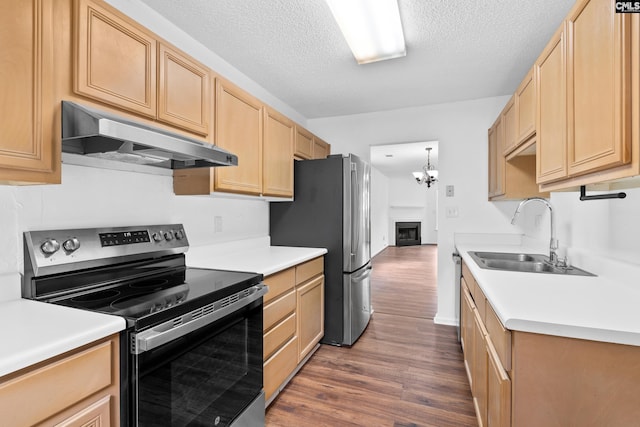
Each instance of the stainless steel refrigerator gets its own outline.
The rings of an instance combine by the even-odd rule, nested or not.
[[[294,202],[271,202],[270,207],[270,228],[271,244],[277,246],[322,247],[329,249],[324,261],[325,287],[325,334],[321,342],[336,345],[353,345],[368,325],[371,314],[370,276],[371,272],[370,235],[370,166],[354,154],[346,155],[332,155],[325,159],[296,161],[294,167]]]

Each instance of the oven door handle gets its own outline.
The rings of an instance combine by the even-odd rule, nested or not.
[[[263,297],[269,290],[264,283],[251,287],[249,295],[232,303],[214,310],[200,317],[190,319],[185,322],[173,327],[166,325],[171,325],[174,321],[169,321],[148,330],[134,334],[131,344],[131,353],[138,354],[154,349],[165,344],[221,319],[230,314],[250,304]]]

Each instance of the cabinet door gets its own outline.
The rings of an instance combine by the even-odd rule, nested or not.
[[[60,131],[58,120],[54,120],[55,111],[59,111],[60,106],[54,96],[55,92],[53,78],[54,39],[53,32],[53,12],[54,2],[36,0],[0,1],[0,90],[2,94],[0,100],[0,183],[60,183]]]
[[[102,101],[113,106],[150,117],[156,118],[156,41],[152,35],[134,22],[123,17],[105,4],[86,0],[76,0],[76,42],[74,82],[76,93]]]
[[[216,112],[215,137],[216,145],[237,155],[239,159],[238,166],[214,168],[215,172],[214,191],[229,192],[256,195],[260,195],[262,191],[262,181],[263,121],[262,104],[256,99],[235,86],[221,79],[216,79]]]
[[[265,108],[263,166],[263,195],[270,196],[293,197],[293,166],[294,124],[289,119],[269,108]]]
[[[486,341],[486,348],[488,361],[487,380],[487,427],[509,427],[511,424],[511,382],[507,373],[501,364],[491,340],[489,337]]]
[[[535,103],[535,82],[533,77],[534,73],[532,68],[525,77],[516,91],[515,95],[516,99],[516,134],[517,132],[516,143],[517,146],[523,143],[535,133],[536,104]]]
[[[502,117],[495,123],[495,143],[494,141],[495,146],[494,150],[491,154],[493,161],[493,165],[495,176],[493,197],[500,196],[505,194],[505,163],[506,161],[503,153],[504,151],[504,121]]]
[[[473,379],[472,392],[477,419],[480,427],[487,426],[487,370],[488,366],[486,344],[485,337],[486,331],[477,311],[478,310],[474,310],[473,315],[473,333],[474,337],[473,362],[472,375]]]
[[[324,141],[314,136],[313,141],[314,141],[313,154],[313,159],[323,159],[327,157],[330,153],[330,145]]]
[[[212,103],[212,91],[210,85],[210,75],[208,69],[176,50],[160,42],[159,47],[158,110],[158,119],[164,122],[204,136],[209,133],[209,126],[210,110]]]
[[[566,177],[567,173],[566,153],[567,138],[566,121],[565,46],[565,38],[562,26],[554,35],[549,43],[535,63],[536,89],[536,128],[537,132],[536,155],[537,183],[546,183]]]
[[[488,193],[489,199],[496,195],[497,191],[497,175],[496,162],[497,158],[495,153],[497,149],[497,139],[496,128],[495,123],[488,131]]]
[[[505,155],[517,147],[517,128],[516,130],[517,123],[516,110],[515,97],[512,97],[505,107],[502,114],[502,122],[504,131],[503,150],[500,152]]]
[[[106,427],[112,425],[110,417],[111,409],[111,396],[106,396],[96,402],[85,408],[61,422],[55,425],[55,427]]]
[[[577,175],[625,164],[631,161],[630,146],[631,141],[630,100],[630,62],[631,58],[630,39],[631,15],[616,13],[613,3],[608,0],[582,0],[567,18],[567,89],[568,99],[568,175]]]
[[[295,153],[296,157],[303,159],[313,159],[313,135],[305,129],[296,125],[295,146]]]
[[[473,353],[474,349],[473,342],[474,338],[473,327],[473,307],[468,289],[464,277],[461,281],[461,338],[463,350],[464,363],[471,389],[473,390]]]
[[[308,283],[297,288],[297,307],[296,311],[298,322],[297,328],[298,338],[298,364],[308,354],[324,335],[324,276],[319,276]]]

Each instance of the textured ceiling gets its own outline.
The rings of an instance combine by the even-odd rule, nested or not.
[[[573,0],[398,0],[407,46],[407,57],[363,65],[357,65],[324,0],[149,0],[141,0],[308,119],[322,117],[353,114],[511,94],[515,89],[573,4]]]
[[[430,164],[434,169],[438,169],[438,141],[428,141],[426,142],[416,142],[370,146],[370,162],[375,168],[388,177],[393,178],[404,178],[408,181],[414,180],[411,173],[415,171],[421,172],[423,165],[427,164],[427,156],[426,147],[431,147],[430,160]]]

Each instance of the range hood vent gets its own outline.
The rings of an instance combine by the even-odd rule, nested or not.
[[[122,117],[67,101],[62,101],[62,152],[84,155],[115,161],[173,169],[181,169],[220,166],[231,166],[239,164],[237,156],[213,145],[127,119]]]

